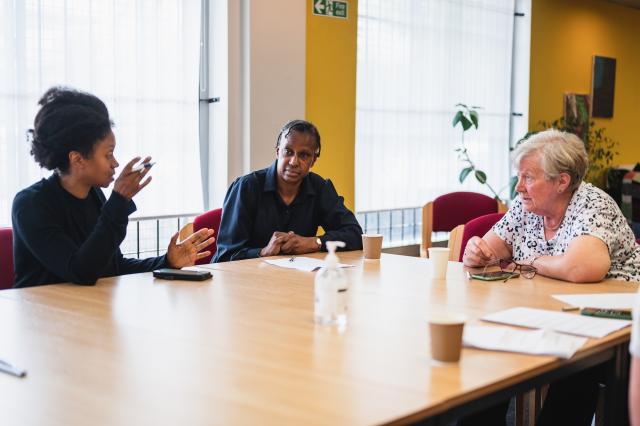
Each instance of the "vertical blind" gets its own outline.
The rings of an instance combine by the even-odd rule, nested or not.
[[[419,206],[443,193],[462,190],[491,193],[471,176],[461,185],[457,179],[463,165],[454,150],[460,145],[461,129],[451,127],[456,103],[481,106],[479,129],[468,131],[464,141],[476,166],[487,173],[489,183],[497,190],[505,188],[501,195],[508,197],[509,159],[509,130],[511,71],[514,6],[513,1],[497,0],[360,0],[358,4],[358,42],[356,118],[356,211],[381,210]]]
[[[16,0],[0,2],[0,158],[0,225],[10,224],[11,202],[16,192],[51,173],[38,167],[31,156],[25,130],[32,127],[38,100],[45,90],[54,85],[66,85],[95,94],[105,102],[116,125],[114,129],[117,144],[115,154],[122,167],[133,157],[151,155],[157,163],[152,172],[153,182],[134,198],[138,206],[137,216],[153,216],[202,211],[202,194],[198,156],[198,80],[200,0]]]

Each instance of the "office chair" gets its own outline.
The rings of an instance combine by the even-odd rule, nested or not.
[[[0,228],[0,290],[5,289],[12,288],[14,284],[14,269],[13,258],[12,235],[12,228]]]
[[[431,242],[432,232],[450,232],[458,225],[464,224],[477,217],[492,213],[506,212],[507,208],[503,203],[483,194],[472,192],[452,192],[438,197],[432,201],[423,206],[422,230],[421,257],[428,257],[427,249],[432,246]]]
[[[218,208],[204,213],[196,217],[193,222],[193,232],[197,232],[199,229],[206,228],[214,229],[214,236],[216,240],[211,246],[207,248],[211,253],[211,255],[197,261],[196,264],[206,264],[210,263],[211,259],[215,254],[217,249],[217,240],[221,221],[222,209]]]
[[[482,237],[487,232],[504,216],[504,213],[492,213],[475,218],[463,225],[458,225],[451,231],[449,239],[450,256],[449,260],[458,262],[462,262],[464,250],[469,239],[474,236]]]

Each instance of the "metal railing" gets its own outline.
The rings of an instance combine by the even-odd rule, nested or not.
[[[161,255],[165,253],[171,237],[174,233],[179,231],[185,224],[191,222],[200,213],[186,213],[179,215],[175,215],[144,217],[139,217],[130,219],[127,231],[127,235],[121,246],[121,250],[124,256],[142,258]],[[420,244],[422,223],[422,214],[421,207],[361,212],[356,213],[356,217],[365,233],[375,233],[384,235],[383,247],[394,247],[407,245]]]
[[[187,223],[191,222],[199,213],[187,213],[180,215],[173,215],[131,218],[128,225],[126,236],[120,247],[122,252],[125,257],[131,257],[142,258],[163,255],[166,251],[167,247],[172,236],[177,232]]]
[[[383,243],[383,247],[392,247],[408,245],[419,244],[421,240],[422,216],[422,207],[420,207],[375,211],[359,212],[355,215],[365,233],[376,233],[384,236]]]

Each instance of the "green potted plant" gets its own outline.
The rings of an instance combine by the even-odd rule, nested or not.
[[[452,121],[452,125],[454,128],[459,125],[462,129],[461,138],[461,146],[455,150],[458,154],[459,159],[465,163],[465,167],[460,171],[459,178],[460,183],[463,183],[468,176],[472,174],[479,183],[486,185],[493,195],[496,200],[501,200],[499,195],[489,183],[485,172],[477,167],[470,157],[464,141],[465,137],[465,133],[473,128],[477,129],[479,124],[479,117],[478,110],[482,108],[475,106],[470,106],[460,103],[456,105],[457,110]]]

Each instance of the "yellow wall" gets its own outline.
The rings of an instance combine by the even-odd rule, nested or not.
[[[596,119],[596,125],[606,128],[609,136],[620,142],[618,163],[630,163],[640,161],[640,133],[634,126],[640,122],[635,116],[640,110],[640,11],[601,0],[532,0],[530,97],[529,126],[536,129],[539,120],[550,121],[562,115],[562,101],[564,92],[590,93],[592,58],[594,54],[617,58],[614,115],[613,119]],[[312,0],[307,0],[306,60],[306,118],[317,125],[322,135],[323,153],[313,170],[325,177],[330,177],[350,208],[354,207],[355,177],[355,110],[357,35],[357,0],[349,0],[348,20],[312,15]]]
[[[620,142],[620,155],[614,163],[629,163],[640,161],[640,121],[637,117],[640,111],[640,11],[601,0],[532,0],[530,97],[529,124],[530,129],[537,128],[540,120],[550,121],[561,116],[563,96],[565,92],[590,94],[592,59],[593,55],[617,58],[613,119],[595,119],[597,127],[605,127],[609,136]]]
[[[348,0],[348,19],[343,19],[312,15],[312,1],[307,1],[306,63],[306,118],[316,124],[320,132],[322,140],[322,150],[321,157],[313,168],[314,172],[331,179],[340,195],[344,196],[346,205],[350,208],[354,208],[355,164],[355,105],[356,83],[357,0]]]

